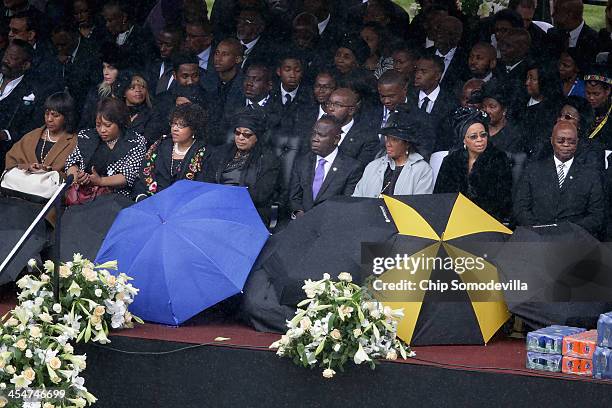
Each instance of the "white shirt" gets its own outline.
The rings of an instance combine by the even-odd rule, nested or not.
[[[425,48],[429,48],[434,46],[434,41],[429,39],[429,37],[426,37],[425,44]]]
[[[290,92],[286,91],[281,83],[280,88],[281,86],[282,104],[285,105],[286,97],[286,96],[288,93],[291,97],[291,101],[293,102],[299,89],[299,86],[294,89],[294,90]]]
[[[132,33],[134,26],[131,26],[129,30],[125,32],[118,34],[116,38],[116,44],[120,46],[124,45],[128,38],[131,33]]]
[[[328,14],[327,18],[322,21],[319,24],[318,22],[318,27],[319,35],[321,35],[323,33],[327,26],[330,20],[331,16],[331,14]]]
[[[564,163],[560,161],[557,157],[553,155],[555,164],[555,171],[558,175],[559,167],[562,163],[564,166],[563,171],[564,169],[564,174],[567,180],[567,176],[572,164],[574,159],[573,157],[565,162]]]
[[[481,79],[485,82],[489,82],[492,78],[492,72],[491,72],[488,74],[483,78]]]
[[[265,106],[268,101],[268,100],[270,97],[269,93],[265,98],[262,99],[256,104],[262,107]],[[255,104],[251,100],[247,98],[246,101],[246,106],[249,106]]]
[[[424,101],[424,99],[426,96],[429,100],[428,106],[426,108],[426,112],[430,114],[432,110],[436,100],[441,90],[439,84],[430,94],[426,94],[424,91],[420,91],[419,94],[419,101],[418,105],[420,109]]]
[[[448,51],[446,55],[441,54],[440,50],[436,50],[435,55],[439,56],[439,57],[443,58],[445,67],[441,77],[441,81],[444,77],[446,73],[454,55],[456,51],[457,47],[455,47]]]
[[[260,38],[260,35],[253,40],[248,43],[244,43],[241,39],[241,43],[246,49],[244,53],[245,56],[248,56],[252,49],[256,44]]]
[[[341,145],[346,135],[350,130],[354,124],[354,119],[350,119],[352,120],[349,122],[341,128],[342,133],[341,134],[341,138],[339,144],[340,145]]]
[[[505,66],[506,70],[507,74],[508,73],[515,69],[523,60],[520,60],[520,61],[516,63],[513,65],[507,65]]]
[[[324,158],[326,161],[324,165],[324,177],[323,182],[327,176],[336,157],[338,153],[338,148],[336,147],[328,156],[324,157],[322,157],[318,155],[316,156],[315,165],[315,171],[321,158]]]
[[[536,100],[532,97],[531,97],[527,104],[528,107],[539,104],[541,101]]]
[[[319,105],[319,111],[317,119],[318,121],[325,113],[326,115],[326,113],[321,105]]]
[[[210,56],[211,48],[209,45],[209,47],[197,55],[199,61],[199,65],[201,69],[207,70],[209,58]]]
[[[569,47],[573,48],[576,47],[577,42],[582,29],[584,26],[585,22],[583,20],[582,22],[578,27],[573,30],[572,29],[569,33],[570,36],[569,41]]]

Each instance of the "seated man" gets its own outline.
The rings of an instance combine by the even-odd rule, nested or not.
[[[334,196],[341,195],[348,196],[352,195],[356,185],[362,174],[362,164],[358,161],[347,156],[338,149],[341,132],[341,125],[336,118],[330,115],[324,115],[314,126],[311,139],[311,151],[301,156],[296,160],[293,168],[289,193],[289,205],[292,219],[300,216],[317,205]]]
[[[523,178],[519,181],[515,195],[513,214],[518,225],[539,225],[552,224],[560,222],[571,222],[579,225],[596,237],[602,232],[605,216],[605,207],[602,180],[599,174],[595,171],[574,160],[577,144],[577,129],[573,124],[567,121],[560,121],[553,129],[551,140],[554,155],[541,161],[531,163],[525,168]]]

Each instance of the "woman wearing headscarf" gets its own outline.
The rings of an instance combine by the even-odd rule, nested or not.
[[[376,95],[377,89],[376,80],[373,74],[365,69],[363,66],[370,55],[370,49],[365,41],[360,36],[347,34],[341,40],[334,56],[334,64],[335,70],[334,75],[341,87],[347,87],[355,89],[365,99],[366,105],[377,99]]]
[[[145,139],[133,131],[127,130],[129,120],[127,108],[123,102],[114,98],[104,98],[98,104],[95,128],[79,131],[77,145],[75,149],[66,160],[66,173],[74,175],[76,184],[89,187],[106,187],[112,192],[118,193],[130,197],[131,189],[135,182],[145,153]]]
[[[433,172],[430,166],[416,150],[419,129],[410,113],[401,107],[389,115],[386,127],[379,130],[385,139],[386,155],[369,163],[365,169],[362,177],[355,188],[354,197],[378,197],[382,194],[395,195],[431,194],[434,186],[433,177]]]
[[[76,118],[74,102],[72,98],[68,93],[61,92],[50,95],[46,100],[44,106],[44,113],[45,125],[28,133],[12,146],[6,156],[6,170],[18,167],[25,170],[36,171],[56,171],[63,172],[68,155],[73,151],[77,143],[76,130]]]
[[[160,138],[150,147],[145,156],[144,163],[134,187],[133,196],[137,202],[168,187],[176,181],[183,179],[199,181],[204,181],[206,162],[209,158],[209,154],[206,145],[207,136],[206,131],[207,114],[203,108],[196,104],[189,103],[176,106],[170,116],[171,137]]]
[[[264,135],[265,129],[264,118],[258,112],[242,112],[237,115],[234,124],[234,142],[223,145],[215,149],[211,162],[212,172],[206,176],[213,176],[213,182],[221,184],[247,187],[254,204],[263,219],[267,221],[269,217],[269,211],[275,197],[280,169],[280,163],[271,150]]]
[[[512,180],[511,165],[506,153],[498,149],[488,141],[489,116],[484,112],[471,108],[460,108],[454,115],[456,137],[463,139],[464,148],[450,152],[443,160],[435,185],[434,193],[462,193],[485,211],[500,221],[507,220],[511,214],[512,206],[511,198],[512,192]]]
[[[489,137],[488,142],[503,151],[514,153],[521,152],[525,149],[523,137],[519,128],[515,126],[508,114],[508,97],[509,93],[501,83],[495,80],[491,80],[483,86],[481,94],[482,98],[482,110],[488,114],[489,118]]]

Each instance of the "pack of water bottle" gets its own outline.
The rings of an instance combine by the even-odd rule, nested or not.
[[[553,325],[528,333],[526,337],[527,351],[526,367],[530,369],[545,371],[558,372],[562,372],[562,360],[563,340],[565,337],[581,333],[585,331],[585,329],[567,326]]]
[[[598,334],[597,339],[597,345],[593,357],[593,377],[599,379],[612,379],[612,312],[608,312],[608,313],[600,315],[597,326],[597,330]]]

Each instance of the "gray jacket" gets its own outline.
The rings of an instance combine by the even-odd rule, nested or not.
[[[386,191],[385,193],[393,195],[431,194],[433,192],[434,182],[432,169],[420,154],[413,152],[409,156],[397,180],[393,193]],[[368,164],[361,179],[357,185],[353,195],[355,197],[379,197],[383,188],[384,175],[388,165],[394,170],[395,166],[394,160],[385,155],[383,157],[376,159]]]

